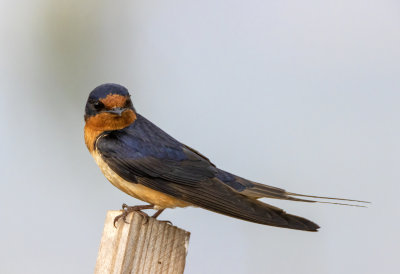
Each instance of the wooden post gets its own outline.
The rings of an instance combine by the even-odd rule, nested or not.
[[[105,223],[95,269],[95,274],[133,273],[137,274],[142,273],[159,273],[176,274],[183,273],[188,246],[190,233],[164,222],[158,221],[151,217],[146,224],[144,219],[139,213],[132,213],[128,215],[127,220],[128,224],[124,223],[122,219],[118,221],[115,228],[113,224],[114,218],[122,212],[120,211],[108,211]]]

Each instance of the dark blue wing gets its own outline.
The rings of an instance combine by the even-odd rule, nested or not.
[[[205,157],[196,151],[180,143],[143,117],[138,114],[138,119],[130,126],[124,129],[105,133],[96,141],[96,148],[113,171],[126,180],[131,182],[140,184],[203,208],[237,218],[258,223],[276,226],[303,230],[316,231],[319,226],[303,218],[288,214],[280,209],[261,202],[255,199],[256,195],[246,195],[254,193],[249,190],[256,184],[218,169]]]
[[[218,171],[212,163],[206,158],[198,153],[194,150],[180,143],[143,117],[138,114],[138,119],[129,127],[122,130],[108,132],[98,139],[96,146],[109,166],[122,177],[128,181],[135,182],[135,176],[142,176],[154,178],[159,178],[172,181],[178,183],[195,185],[197,182],[206,180],[215,177]]]

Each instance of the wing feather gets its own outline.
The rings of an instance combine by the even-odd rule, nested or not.
[[[261,202],[252,197],[240,192],[239,184],[235,186],[224,181],[221,175],[221,170],[217,169],[207,158],[196,151],[180,143],[139,115],[137,121],[129,127],[122,130],[107,132],[96,141],[96,148],[113,171],[129,182],[142,184],[150,188],[206,209],[233,217],[257,223],[288,228],[312,231],[316,231],[320,227],[310,221],[300,217],[288,214],[280,209]],[[244,190],[249,188],[249,181],[240,182]]]

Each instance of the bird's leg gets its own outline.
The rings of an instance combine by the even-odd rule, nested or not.
[[[150,217],[157,219],[157,217],[166,209],[164,208],[165,209],[160,209]],[[164,222],[168,224],[172,225],[172,222],[170,221],[161,221],[159,222]]]
[[[133,206],[129,206],[124,203],[122,206],[123,213],[119,215],[114,218],[114,227],[116,227],[116,225],[115,225],[118,220],[122,218],[125,223],[129,223],[126,220],[127,215],[132,212],[136,212],[138,213],[146,219],[146,224],[149,216],[146,213],[141,211],[141,210],[148,209],[153,209],[154,207],[154,205],[145,205]]]
[[[157,219],[156,218],[166,209],[160,209],[155,213],[150,217]]]

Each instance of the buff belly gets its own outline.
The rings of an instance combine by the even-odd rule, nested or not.
[[[96,150],[92,154],[97,164],[100,168],[102,172],[109,181],[115,186],[124,192],[131,196],[151,204],[155,205],[155,209],[171,208],[180,207],[185,207],[191,204],[175,198],[171,196],[149,188],[137,183],[132,183],[125,180],[116,173],[105,163],[100,154]]]

